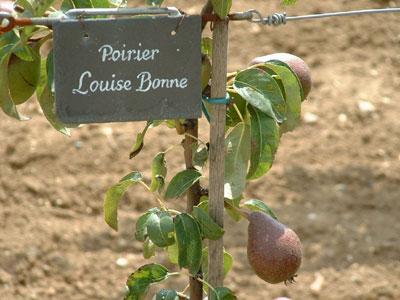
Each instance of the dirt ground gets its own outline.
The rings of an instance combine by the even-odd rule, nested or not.
[[[281,143],[274,166],[267,176],[249,185],[247,196],[263,199],[275,210],[281,220],[297,232],[303,242],[304,260],[295,285],[268,285],[255,276],[247,263],[246,252],[247,225],[245,221],[235,224],[227,220],[226,249],[234,255],[234,268],[225,281],[237,294],[239,299],[273,299],[282,295],[294,299],[352,299],[379,300],[400,299],[400,15],[385,15],[323,20],[293,23],[277,28],[263,28],[246,22],[231,24],[229,68],[235,70],[244,67],[253,57],[276,52],[289,52],[303,57],[312,69],[313,91],[303,106],[303,123],[295,132],[285,135]],[[64,137],[49,126],[34,101],[29,101],[23,109],[33,120],[19,123],[0,114],[0,299],[122,299],[126,277],[144,262],[141,253],[141,246],[133,237],[134,224],[141,212],[155,205],[152,197],[139,186],[131,189],[121,205],[120,232],[116,233],[106,226],[102,217],[103,196],[107,188],[132,170],[142,170],[147,177],[151,158],[156,153],[181,140],[165,127],[154,128],[148,136],[144,152],[136,159],[130,161],[127,156],[138,132],[144,123],[89,125],[74,130],[71,138]],[[373,1],[361,0],[313,1],[299,0],[299,4],[286,10],[290,15],[364,8],[400,6],[400,1]],[[264,13],[282,11],[278,0],[236,1],[233,10],[256,8]],[[177,171],[183,168],[182,150],[178,147],[166,157],[171,170]],[[167,1],[167,5],[176,5],[191,13],[199,12],[202,1]],[[184,288],[187,278],[181,277],[167,282],[167,286]],[[208,124],[202,120],[202,137],[207,138]],[[182,208],[184,200],[170,204]],[[157,261],[165,262],[164,256],[158,256]]]

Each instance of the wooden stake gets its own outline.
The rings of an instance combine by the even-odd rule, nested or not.
[[[187,169],[191,169],[194,167],[192,158],[193,152],[193,145],[197,145],[197,140],[191,137],[198,138],[198,122],[197,118],[192,120],[187,120],[187,126],[185,131],[188,135],[185,137],[183,145],[184,149],[185,163]],[[187,212],[191,213],[194,206],[198,205],[200,201],[200,183],[198,182],[191,186],[187,194]],[[190,294],[190,300],[203,300],[203,286],[201,282],[192,277],[189,278]],[[202,277],[202,271],[200,270],[198,274],[199,277]]]
[[[211,119],[210,122],[210,158],[209,162],[210,166],[209,179],[209,214],[222,228],[224,224],[224,180],[225,134],[226,112],[226,105],[218,104],[212,104],[210,110]],[[211,98],[224,98],[226,94],[227,53],[228,41],[228,21],[218,21],[214,22],[213,37],[212,77],[211,94]],[[209,241],[208,274],[208,282],[214,287],[218,287],[223,286],[223,238],[215,241]]]

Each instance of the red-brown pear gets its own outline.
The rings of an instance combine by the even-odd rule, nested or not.
[[[311,76],[311,72],[308,66],[303,59],[291,54],[287,53],[274,53],[276,54],[267,55],[254,58],[249,65],[252,65],[269,62],[270,61],[277,60],[287,64],[293,71],[298,77],[303,89],[304,95],[304,100],[308,95],[311,89],[312,83]]]
[[[249,262],[255,272],[260,278],[269,283],[274,284],[282,282],[292,282],[300,266],[302,257],[301,243],[298,237],[294,231],[280,223],[268,215],[262,212],[251,212],[249,216],[247,254]]]

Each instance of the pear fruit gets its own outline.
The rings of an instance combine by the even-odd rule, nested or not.
[[[293,282],[301,263],[302,256],[301,243],[295,232],[263,212],[256,211],[249,214],[248,218],[249,222],[248,231],[248,235],[247,254],[250,265],[258,276],[265,281],[272,284],[283,282]]]
[[[250,63],[250,65],[254,65],[271,61],[280,61],[288,65],[297,76],[298,77],[303,89],[304,96],[303,100],[307,97],[310,92],[312,84],[311,73],[310,69],[303,59],[291,54],[287,53],[274,53],[276,54],[267,55],[254,58]]]

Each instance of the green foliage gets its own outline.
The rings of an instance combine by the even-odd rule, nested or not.
[[[232,255],[225,251],[225,249],[224,248],[223,259],[223,266],[224,276],[225,278],[232,268],[233,264],[233,259]],[[207,279],[208,269],[208,247],[205,247],[203,250],[202,254],[203,258],[202,265],[202,270],[204,274],[204,275]]]
[[[252,211],[260,211],[265,213],[277,220],[277,216],[276,215],[271,208],[262,201],[257,199],[250,199],[243,203],[243,207],[245,207],[251,210]]]
[[[193,213],[192,213],[198,223],[199,223],[200,227],[203,237],[212,240],[216,240],[222,237],[224,233],[224,231],[209,215],[206,211],[199,207],[194,207],[193,209]]]
[[[163,211],[159,211],[150,215],[146,223],[147,227],[147,231],[149,238],[156,246],[161,247],[166,247],[171,245],[175,243],[174,236],[174,225],[173,220],[171,216],[168,212]]]
[[[180,172],[173,177],[167,188],[166,193],[165,195],[166,199],[175,198],[177,198],[181,196],[195,183],[201,178],[201,173],[198,171],[193,169],[189,169]]]
[[[176,236],[178,247],[179,254],[178,255],[178,263],[181,268],[187,268],[192,275],[196,275],[200,268],[202,259],[202,242],[200,230],[198,224],[190,214],[183,213],[176,216],[174,220]]]
[[[228,15],[232,5],[232,0],[212,0],[211,3],[212,1],[213,8],[215,12],[219,17],[223,19]]]
[[[110,188],[106,193],[104,204],[104,215],[106,223],[112,228],[117,231],[118,229],[118,205],[120,200],[127,190],[130,185],[140,182],[143,178],[140,172],[132,172],[124,177],[115,185]]]
[[[136,271],[130,275],[126,283],[128,288],[128,292],[124,299],[127,300],[142,300],[147,292],[151,284],[162,281],[168,278],[168,269],[163,266],[159,264],[148,264],[141,267]]]
[[[277,150],[280,138],[279,129],[278,125],[275,120],[255,107],[249,106],[249,111],[251,118],[251,145],[250,166],[247,175],[247,179],[256,179],[264,175],[271,167],[274,159],[275,153]]]
[[[242,122],[235,126],[226,138],[225,143],[226,152],[225,159],[225,197],[231,199],[239,197],[245,189],[247,169],[250,157],[250,126]]]
[[[165,183],[165,179],[167,174],[167,170],[165,158],[165,152],[159,152],[154,158],[152,162],[152,176],[150,188],[151,193],[156,191],[161,192],[163,188]]]
[[[156,295],[156,296],[155,300],[179,300],[179,297],[176,291],[172,290],[162,289]]]
[[[236,300],[237,298],[231,290],[225,287],[218,287],[216,288],[210,292],[213,295],[214,299],[221,300]]]
[[[286,108],[285,100],[277,82],[269,73],[257,68],[250,68],[240,72],[236,75],[233,87],[239,95],[253,106],[257,108],[280,123],[281,123],[285,120]]]

